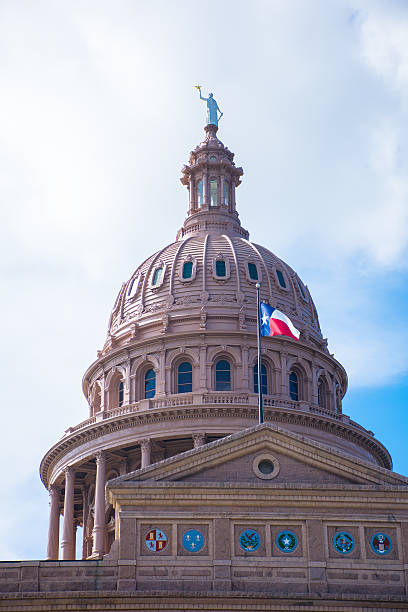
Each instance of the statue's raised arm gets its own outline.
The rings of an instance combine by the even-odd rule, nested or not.
[[[200,99],[207,102],[207,125],[210,124],[218,126],[218,122],[220,118],[221,118],[223,114],[220,110],[216,101],[214,98],[212,93],[209,93],[208,98],[203,97],[201,93],[201,86],[197,85],[196,87],[199,91],[200,95]],[[217,114],[220,113],[220,115]]]

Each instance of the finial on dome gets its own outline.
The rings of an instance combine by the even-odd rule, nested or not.
[[[216,101],[213,96],[213,93],[209,93],[207,98],[203,97],[201,93],[201,85],[195,85],[196,89],[200,92],[200,99],[207,102],[207,125],[213,125],[218,127],[218,122],[224,114],[220,110]],[[218,112],[220,114],[218,117]]]

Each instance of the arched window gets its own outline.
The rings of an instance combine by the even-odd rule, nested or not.
[[[290,398],[295,401],[299,401],[299,386],[298,375],[293,370],[289,375],[289,388]]]
[[[123,406],[124,398],[124,383],[122,379],[119,384],[118,391],[118,405],[119,407]]]
[[[266,367],[262,362],[261,367],[261,388],[262,394],[267,394],[268,392],[267,377],[267,371]],[[258,394],[258,364],[255,364],[254,369],[253,367],[254,385],[254,392]]]
[[[215,373],[215,387],[216,391],[231,391],[231,368],[229,362],[223,359],[216,362]]]
[[[225,180],[224,183],[224,202],[225,206],[229,207],[229,191],[230,187],[229,182]]]
[[[200,208],[203,204],[203,181],[201,180],[199,180],[197,186],[197,204]]]
[[[144,380],[144,397],[147,398],[152,398],[155,396],[156,386],[156,375],[155,370],[151,368],[145,373]]]
[[[218,206],[218,183],[217,179],[211,179],[210,182],[210,202],[211,206]]]
[[[319,407],[326,408],[327,406],[327,386],[325,381],[321,376],[318,381],[317,385],[318,395],[318,403]]]
[[[189,279],[192,277],[193,269],[193,262],[191,261],[186,261],[188,262],[184,262],[183,266],[182,277],[184,279]]]
[[[226,275],[226,265],[225,260],[221,259],[217,259],[216,262],[216,276],[219,277],[225,277]]]
[[[192,365],[188,362],[183,362],[178,366],[177,371],[177,393],[183,393],[192,392]]]

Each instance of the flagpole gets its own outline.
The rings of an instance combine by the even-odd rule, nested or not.
[[[260,321],[260,284],[256,282],[257,298],[257,339],[258,361],[258,396],[259,418],[259,422],[261,425],[264,421],[263,406],[263,402],[261,380],[261,372],[262,368],[261,363],[261,344]]]

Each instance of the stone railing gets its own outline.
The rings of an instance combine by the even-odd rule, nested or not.
[[[175,408],[185,406],[197,407],[203,405],[231,406],[232,405],[257,406],[258,398],[256,394],[225,392],[213,393],[176,394],[168,397],[145,399],[135,403],[100,412],[75,426],[69,428],[65,431],[64,436],[69,435],[101,421],[136,413],[143,413],[155,409]],[[269,396],[264,396],[263,400],[264,408],[272,408],[292,410],[307,412],[329,417],[345,423],[349,423],[353,426],[365,431],[363,427],[352,421],[346,415],[334,413],[330,410],[308,402],[285,399]]]
[[[203,394],[203,404],[226,404],[228,405],[233,404],[246,404],[246,405],[250,403],[249,399],[249,395],[245,394],[235,394],[227,392],[223,393],[213,394],[211,393],[207,394]]]

